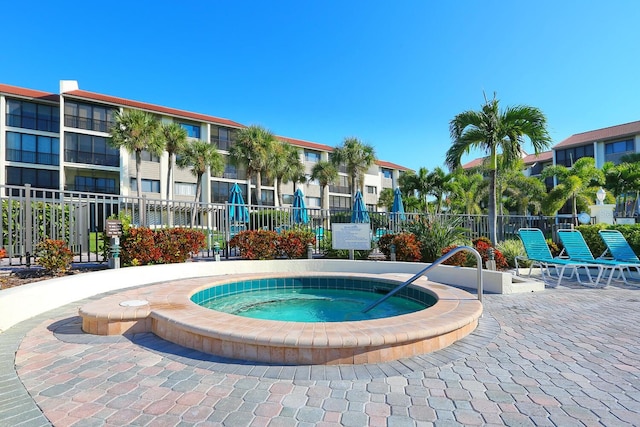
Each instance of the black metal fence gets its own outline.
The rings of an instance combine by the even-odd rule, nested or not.
[[[250,213],[248,223],[236,224],[229,216],[229,206],[225,203],[201,203],[104,194],[35,188],[26,186],[0,186],[0,200],[2,208],[2,221],[0,225],[2,247],[6,250],[10,265],[31,263],[38,243],[47,238],[65,240],[75,255],[76,262],[104,262],[106,255],[105,246],[110,243],[102,238],[106,220],[111,217],[118,216],[127,220],[134,226],[147,226],[153,228],[188,227],[200,229],[205,233],[207,247],[200,255],[213,258],[215,248],[219,247],[228,256],[234,254],[228,250],[228,242],[238,231],[264,229],[278,231],[298,227],[312,231],[316,237],[315,253],[319,253],[331,245],[330,236],[332,224],[351,222],[351,210],[324,210],[316,208],[307,208],[308,222],[304,224],[294,224],[293,207],[247,206]],[[571,226],[571,218],[520,216],[511,215],[498,217],[498,228],[499,240],[515,238],[517,230],[522,227],[540,228],[546,235],[553,236],[555,230]],[[400,231],[407,222],[423,219],[424,214],[406,213],[406,219],[401,221],[392,214],[384,212],[369,212],[372,241],[387,233]],[[488,235],[487,215],[457,215],[461,220],[469,238]]]

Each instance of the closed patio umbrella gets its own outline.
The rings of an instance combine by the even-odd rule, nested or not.
[[[370,218],[368,212],[363,200],[361,192],[358,190],[355,196],[351,219],[351,223],[370,223]]]
[[[395,221],[402,221],[406,220],[406,218],[401,192],[399,188],[394,189],[394,198],[392,208],[392,219]]]
[[[249,213],[244,201],[241,190],[238,184],[235,183],[230,191],[228,202],[229,206],[229,218],[231,223],[245,223],[249,222]]]
[[[309,219],[308,220],[308,215],[304,200],[304,196],[301,190],[299,188],[295,192],[293,201],[292,222],[299,224],[307,224]]]

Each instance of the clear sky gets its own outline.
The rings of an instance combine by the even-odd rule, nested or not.
[[[491,97],[495,91],[503,106],[522,104],[538,107],[546,114],[554,145],[575,133],[640,120],[640,23],[640,0],[440,1],[364,1],[330,0],[314,1],[114,0],[109,2],[32,0],[7,2],[1,6],[4,41],[0,56],[0,83],[58,93],[60,79],[78,80],[80,89],[227,118],[246,125],[261,124],[279,135],[335,146],[346,137],[355,136],[374,147],[378,158],[414,169],[442,166],[450,143],[448,123],[459,112],[481,108],[484,90]],[[463,162],[483,154],[471,153]]]

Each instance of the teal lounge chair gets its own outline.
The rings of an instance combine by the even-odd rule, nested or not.
[[[569,279],[575,275],[579,283],[590,286],[597,286],[603,270],[602,266],[553,257],[541,230],[534,228],[520,228],[517,234],[522,242],[527,256],[519,256],[515,258],[516,270],[519,273],[518,260],[528,259],[531,263],[529,273],[530,277],[534,265],[540,268],[543,281],[554,287],[558,286],[563,278],[565,270],[569,267],[571,273],[567,278]],[[584,269],[590,282],[583,282],[580,277],[579,272],[580,267]],[[552,279],[551,266],[555,269],[557,277],[557,283],[548,282],[547,279]],[[598,275],[595,281],[592,278],[590,270],[591,266],[598,269]]]
[[[635,253],[623,235],[618,230],[600,230],[599,234],[603,241],[607,247],[606,255],[608,252],[615,261],[632,263],[636,263],[640,264],[640,260]]]
[[[566,252],[571,261],[586,262],[599,265],[606,269],[611,270],[606,285],[607,287],[611,282],[615,273],[618,272],[618,276],[623,280],[625,284],[629,284],[625,275],[625,271],[630,275],[630,267],[635,267],[633,262],[619,261],[612,259],[595,258],[579,230],[566,230],[558,230],[558,236],[563,245]]]

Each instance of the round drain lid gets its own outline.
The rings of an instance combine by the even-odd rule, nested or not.
[[[141,306],[149,304],[148,303],[148,301],[144,300],[128,300],[120,303],[119,305],[125,307],[137,307]]]

